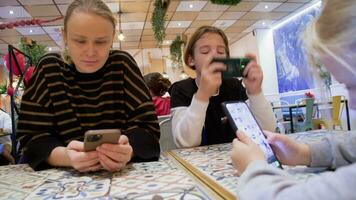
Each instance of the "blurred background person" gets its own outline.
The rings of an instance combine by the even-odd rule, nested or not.
[[[157,116],[167,115],[170,114],[170,97],[165,95],[171,85],[171,83],[168,79],[163,77],[163,75],[157,72],[153,72],[146,75],[144,77],[145,82],[149,89],[155,109]]]

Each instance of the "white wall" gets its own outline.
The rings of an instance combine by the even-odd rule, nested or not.
[[[230,46],[230,51],[231,57],[243,57],[247,53],[252,53],[256,55],[257,61],[260,65],[262,69],[264,75],[264,79],[262,85],[263,92],[270,101],[274,101],[278,96],[278,87],[276,65],[275,60],[273,40],[273,36],[268,29],[256,29],[254,37],[253,33],[248,34]]]

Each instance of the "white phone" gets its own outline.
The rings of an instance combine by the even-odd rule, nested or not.
[[[282,168],[281,164],[276,157],[271,147],[268,143],[266,138],[261,129],[255,118],[251,112],[248,106],[245,102],[241,101],[232,101],[228,102],[222,102],[223,109],[229,120],[229,122],[235,132],[238,130],[242,131],[256,143],[262,149],[264,153],[268,163],[272,165],[277,167]]]

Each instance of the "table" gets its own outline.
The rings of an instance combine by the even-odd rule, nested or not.
[[[291,105],[287,105],[277,106],[272,108],[273,110],[278,109],[288,108],[289,112],[290,122],[291,129],[291,133],[294,133],[293,116],[292,112],[293,110],[294,109],[304,107],[307,105],[303,104],[299,105],[295,104],[289,104]],[[340,101],[343,103],[345,103],[346,116],[347,122],[347,130],[351,130],[350,120],[348,104],[348,100],[347,99]],[[314,106],[318,106],[317,107],[321,105],[331,104],[333,102],[322,102],[318,103],[314,103]]]
[[[46,170],[34,172],[28,165],[9,165],[0,167],[0,199],[78,199],[96,199],[100,200],[119,199],[187,199],[191,200],[206,199],[236,199],[238,184],[238,177],[235,170],[232,165],[229,154],[231,147],[231,143],[222,144],[183,149],[179,149],[163,153],[157,162],[136,163],[130,164],[121,172],[113,173],[104,171],[92,173],[81,173],[77,172],[72,169],[60,168]],[[298,167],[285,167],[285,170],[301,181],[305,180],[319,172],[324,171],[324,168],[308,168],[304,166]],[[310,141],[314,141],[319,140],[329,134],[334,134],[336,131],[327,133],[325,130],[316,130],[318,131],[296,133],[287,135],[295,140]],[[337,131],[338,135],[345,132]]]

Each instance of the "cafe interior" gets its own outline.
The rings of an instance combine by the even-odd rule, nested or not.
[[[271,105],[276,119],[275,132],[293,137],[296,133],[311,134],[327,130],[345,132],[356,130],[356,119],[349,109],[348,101],[349,95],[344,84],[340,83],[321,66],[318,71],[310,68],[300,37],[307,24],[319,14],[322,4],[322,0],[240,0],[236,5],[223,4],[224,1],[194,0],[103,0],[113,13],[117,20],[116,31],[112,49],[126,51],[134,58],[142,75],[158,72],[173,83],[189,78],[196,78],[196,72],[185,65],[182,56],[185,48],[193,33],[201,26],[213,26],[223,30],[229,42],[230,58],[243,58],[246,53],[254,53],[263,73],[262,92]],[[1,94],[0,105],[1,111],[10,115],[12,125],[10,134],[5,132],[4,122],[0,122],[2,137],[10,136],[12,140],[12,155],[16,156],[16,120],[20,107],[21,98],[26,88],[26,81],[29,80],[39,58],[47,53],[63,51],[62,31],[65,13],[72,0],[0,0],[0,90]],[[87,193],[90,197],[119,196],[124,193],[135,199],[145,199],[144,195],[150,194],[149,199],[161,199],[151,195],[150,189],[143,188],[139,197],[129,192],[129,181],[137,181],[145,170],[154,173],[174,165],[184,168],[198,166],[195,162],[181,162],[182,158],[176,155],[187,155],[182,152],[177,152],[172,156],[171,151],[178,148],[174,141],[171,128],[172,115],[157,116],[161,132],[160,144],[163,155],[170,155],[176,159],[174,162],[163,156],[160,160],[169,164],[151,164],[147,169],[141,164],[126,170],[123,176],[127,185],[122,186],[119,179],[107,179],[113,182],[102,182],[104,186],[94,192],[87,189]],[[19,170],[24,173],[23,184],[31,185],[32,191],[17,182],[18,193],[0,185],[0,191],[5,191],[5,198],[9,199],[18,195],[19,199],[44,197],[56,198],[50,195],[51,187],[47,185],[47,191],[39,194],[43,180],[54,182],[55,172],[65,176],[63,171],[52,171],[47,174],[25,174],[27,167],[17,168],[0,168],[0,183],[11,170]],[[192,178],[174,171],[164,175],[174,176],[181,185],[210,185],[207,192],[199,186],[187,193],[193,199],[235,199],[235,192],[230,189],[233,179],[226,185],[222,183],[217,184],[203,178]],[[17,62],[21,69],[10,69],[10,58],[14,59],[12,66]],[[192,153],[191,158],[197,158],[205,155]],[[127,172],[133,169],[137,171],[137,177]],[[162,185],[165,180],[154,177]],[[164,13],[164,18],[159,18],[158,12]],[[64,195],[67,199],[71,199],[69,192]],[[110,194],[105,188],[111,184]],[[228,158],[222,156],[224,161],[229,162]],[[198,170],[191,170],[192,175]],[[160,191],[167,189],[161,186]],[[79,176],[71,174],[71,178]],[[164,97],[170,97],[167,92]],[[164,26],[157,26],[157,19],[159,24]],[[211,157],[221,155],[217,153]],[[163,31],[163,36],[158,32]]]

